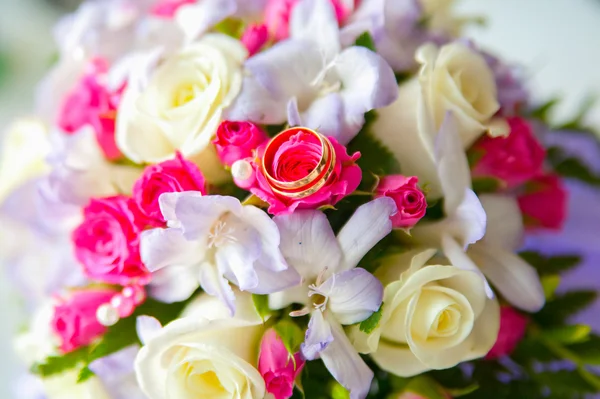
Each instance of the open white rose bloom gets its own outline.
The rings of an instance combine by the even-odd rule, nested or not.
[[[592,240],[569,221],[565,176],[592,184],[600,180],[591,163],[578,160],[573,146],[562,146],[543,118],[549,106],[535,110],[518,70],[463,37],[462,28],[477,19],[457,14],[452,0],[90,0],[60,22],[55,31],[59,58],[36,91],[36,112],[9,125],[0,161],[0,261],[29,321],[15,339],[16,351],[29,372],[15,382],[16,399],[446,399],[583,398],[600,391],[600,379],[590,365],[600,364],[600,339],[585,324],[570,324],[571,316],[594,301],[594,291],[565,292],[560,275],[574,268]],[[560,244],[579,243],[578,252],[533,246],[549,236],[561,237],[563,224],[579,235]]]

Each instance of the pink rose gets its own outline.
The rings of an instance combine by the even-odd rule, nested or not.
[[[552,174],[541,175],[526,183],[524,187],[524,193],[520,194],[517,199],[521,210],[523,214],[525,224],[527,228],[561,229],[566,218],[567,208],[567,193],[563,186],[559,176]]]
[[[180,7],[189,4],[195,4],[198,0],[158,0],[156,4],[151,8],[151,14],[156,17],[166,19],[173,19],[177,11]]]
[[[269,212],[275,215],[292,213],[296,209],[315,209],[328,205],[334,205],[357,188],[362,178],[362,171],[355,161],[361,156],[358,152],[349,157],[345,147],[341,145],[333,138],[326,138],[317,133],[305,128],[292,128],[281,133],[264,146],[258,149],[259,160],[255,160],[254,165],[255,181],[249,191],[270,205]]]
[[[427,203],[424,195],[417,185],[418,181],[418,177],[406,177],[402,175],[392,175],[383,177],[380,181],[376,189],[376,198],[384,196],[392,198],[396,204],[398,209],[397,213],[391,217],[392,223],[394,228],[401,228],[410,229],[425,215],[427,207]]]
[[[258,52],[267,42],[269,38],[269,34],[267,26],[264,24],[251,24],[244,32],[241,38],[241,41],[247,49],[249,53],[249,56],[252,56]]]
[[[500,329],[496,342],[485,358],[491,360],[511,354],[522,339],[525,333],[528,321],[527,317],[520,313],[510,306],[502,306],[500,314]]]
[[[59,298],[59,302],[54,309],[54,315],[51,324],[52,331],[60,338],[61,343],[59,349],[64,353],[70,352],[80,347],[88,345],[106,332],[106,328],[99,323],[96,316],[97,311],[100,306],[109,302],[116,292],[109,289],[91,289],[89,290],[77,291],[67,298]]]
[[[292,359],[281,339],[273,329],[269,329],[264,335],[261,343],[258,364],[258,369],[260,373],[265,381],[267,392],[271,393],[276,399],[286,399],[291,397],[293,393],[294,381],[300,373],[304,365],[304,360],[302,360],[299,353],[296,353]]]
[[[72,235],[76,257],[83,266],[85,272],[90,278],[113,284],[127,285],[131,283],[145,283],[150,275],[141,261],[139,251],[139,238],[140,230],[135,221],[133,209],[134,205],[129,198],[122,196],[115,196],[101,199],[92,199],[89,204],[84,210],[84,220],[74,231]]]
[[[164,162],[146,167],[142,175],[135,183],[133,189],[133,201],[137,208],[139,218],[138,225],[142,224],[154,227],[164,227],[166,223],[159,206],[159,198],[161,194],[172,192],[198,191],[206,195],[205,180],[201,172],[195,164],[183,158],[183,157],[178,151],[175,158]]]
[[[301,0],[268,0],[265,10],[265,23],[271,36],[276,40],[279,41],[283,40],[289,37],[289,24],[291,15],[295,7]],[[340,24],[341,24],[353,10],[346,9],[343,4],[343,0],[329,0],[334,7],[337,19]]]
[[[220,160],[227,166],[231,166],[235,161],[253,156],[253,151],[257,149],[263,143],[268,140],[268,136],[256,125],[250,122],[239,122],[225,121],[220,124],[216,134],[216,138],[213,142],[216,148]]]
[[[522,118],[515,117],[507,119],[510,126],[510,134],[506,137],[500,137],[492,138],[486,135],[476,143],[472,150],[476,156],[481,155],[473,170],[473,176],[494,177],[504,181],[508,187],[516,187],[540,173],[545,157],[545,150],[533,134],[531,126]]]
[[[111,160],[119,159],[122,155],[115,142],[115,126],[116,114],[121,95],[124,89],[124,85],[118,90],[110,90],[106,84],[108,68],[108,62],[102,59],[94,59],[88,66],[87,70],[76,85],[64,99],[59,113],[58,124],[68,135],[74,133],[84,126],[91,126],[95,132],[97,140],[106,157]]]

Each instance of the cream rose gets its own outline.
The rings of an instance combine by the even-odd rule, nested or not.
[[[499,326],[499,307],[497,301],[487,299],[482,278],[476,273],[443,263],[427,264],[436,250],[427,250],[419,252],[411,252],[387,258],[376,274],[385,286],[383,312],[379,326],[369,336],[354,326],[351,334],[355,346],[361,353],[370,353],[375,362],[383,369],[403,377],[412,376],[431,369],[443,369],[452,367],[460,362],[484,356],[492,347],[497,337]]]
[[[371,130],[375,136],[393,152],[402,166],[404,175],[417,175],[421,184],[428,184],[433,198],[441,195],[440,183],[435,169],[434,154],[435,138],[447,112],[452,110],[463,145],[467,148],[486,131],[493,136],[509,133],[506,121],[493,118],[500,106],[497,100],[497,91],[493,74],[483,57],[463,44],[456,42],[438,48],[432,44],[426,44],[417,51],[416,57],[421,66],[419,75],[400,86],[398,100],[387,108],[378,110],[378,116]]]
[[[82,383],[78,383],[79,370],[74,370],[55,377],[42,380],[47,399],[111,399],[111,396],[102,383],[97,377],[93,377]]]
[[[236,299],[236,315],[232,318],[226,318],[228,311],[222,303],[213,297],[204,294],[183,313],[182,318],[174,321],[152,335],[136,357],[135,368],[138,382],[143,392],[151,399],[162,399],[175,398],[180,399],[211,398],[262,399],[265,395],[265,383],[256,367],[260,339],[264,330],[262,321],[254,309],[250,293],[240,293]]]
[[[147,84],[131,80],[121,102],[118,112],[116,137],[118,146],[127,157],[138,163],[146,162],[155,163],[171,157],[177,149],[185,156],[193,158],[200,156],[211,147],[210,142],[220,123],[223,110],[231,104],[240,91],[242,82],[242,65],[247,57],[247,51],[241,42],[223,34],[207,34],[199,40],[166,59],[150,74]],[[211,171],[206,167],[202,172],[210,175]]]

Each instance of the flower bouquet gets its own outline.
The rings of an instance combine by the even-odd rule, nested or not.
[[[83,399],[292,398],[579,398],[600,391],[600,378],[591,366],[600,364],[600,339],[585,325],[569,324],[569,317],[595,300],[593,291],[556,292],[561,273],[576,266],[579,258],[570,254],[550,256],[523,247],[523,237],[545,230],[560,230],[566,216],[567,195],[561,177],[591,179],[585,164],[546,139],[552,135],[544,116],[550,105],[534,108],[519,71],[460,36],[462,27],[476,20],[455,15],[449,0],[107,0],[87,2],[59,23],[55,32],[59,53],[54,67],[38,88],[35,116],[18,120],[8,129],[0,178],[2,258],[14,286],[22,293],[30,322],[14,343],[30,371],[18,383],[18,398]]]

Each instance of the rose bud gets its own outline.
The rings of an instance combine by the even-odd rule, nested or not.
[[[384,196],[392,198],[396,204],[398,212],[391,217],[392,224],[394,228],[399,228],[410,229],[426,214],[427,204],[424,193],[417,187],[418,177],[406,177],[402,175],[392,175],[383,177],[379,182],[375,191],[375,198]]]
[[[106,158],[112,160],[119,159],[122,155],[116,144],[115,137],[115,122],[117,109],[124,86],[117,90],[111,90],[106,84],[108,69],[108,62],[102,59],[94,59],[89,65],[86,72],[72,90],[64,99],[59,113],[58,124],[63,131],[68,134],[75,133],[84,126],[89,126],[93,128],[98,142]]]
[[[260,373],[265,381],[267,392],[271,393],[276,399],[286,399],[291,397],[293,393],[294,381],[300,373],[304,365],[304,360],[302,360],[298,352],[292,357],[288,352],[281,339],[273,329],[269,329],[264,335],[261,344],[258,365],[258,369]]]
[[[245,30],[240,40],[244,44],[248,51],[250,56],[252,56],[258,52],[267,42],[269,38],[269,35],[267,27],[265,24],[252,24]]]
[[[333,138],[327,138],[307,128],[298,127],[287,130],[279,134],[258,150],[260,161],[254,162],[254,168],[256,181],[249,191],[270,205],[268,211],[275,215],[292,213],[296,209],[316,209],[323,206],[332,206],[351,193],[358,187],[362,177],[361,168],[354,162],[361,156],[358,152],[350,156],[345,148]]]
[[[523,118],[515,117],[506,119],[510,127],[510,134],[506,137],[492,137],[485,135],[474,146],[470,151],[477,157],[481,156],[474,166],[472,173],[474,177],[493,177],[499,179],[505,183],[507,187],[515,187],[525,182],[541,172],[545,156],[545,150],[534,135],[531,127]]]
[[[152,8],[151,10],[151,14],[156,17],[166,19],[173,19],[175,16],[179,8],[185,5],[190,4],[195,4],[198,0],[158,0]]]
[[[524,218],[525,227],[532,229],[537,228],[556,229],[560,229],[563,225],[566,218],[567,208],[567,193],[563,186],[561,181],[557,175],[551,174],[541,175],[526,183],[524,189],[526,191],[517,197],[518,203]]]
[[[88,206],[84,208],[83,222],[73,231],[72,238],[75,249],[75,255],[79,262],[83,265],[84,271],[89,278],[112,284],[127,285],[133,282],[144,282],[150,274],[141,261],[139,251],[139,239],[140,229],[136,224],[133,210],[134,206],[126,196],[115,196],[111,197],[91,200]]]
[[[504,356],[509,355],[513,352],[517,345],[522,339],[525,333],[528,320],[528,318],[510,306],[502,306],[500,312],[500,328],[496,342],[485,358],[491,360]]]
[[[213,142],[215,145],[219,158],[224,165],[231,166],[236,161],[247,158],[252,156],[254,151],[262,144],[268,140],[268,136],[256,125],[250,122],[241,122],[223,121],[219,127],[216,134],[216,138]]]
[[[205,179],[198,167],[193,163],[187,160],[177,151],[175,158],[153,165],[146,167],[142,175],[135,183],[133,189],[133,200],[137,208],[140,220],[143,220],[143,224],[153,227],[164,227],[166,222],[159,207],[159,198],[161,194],[172,192],[197,191],[206,194],[206,184]]]
[[[116,292],[109,289],[89,289],[75,292],[67,298],[59,298],[59,303],[55,306],[53,318],[51,322],[51,327],[53,331],[59,338],[61,343],[59,349],[64,353],[70,352],[82,346],[88,345],[106,332],[106,327],[100,324],[96,316],[99,307],[109,302]]]

